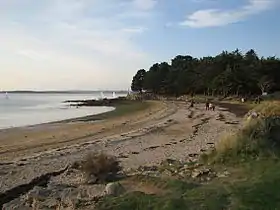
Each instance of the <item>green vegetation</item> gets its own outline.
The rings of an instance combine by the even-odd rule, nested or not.
[[[247,96],[259,94],[266,92],[280,91],[280,59],[273,57],[259,58],[254,50],[250,50],[243,55],[238,49],[232,52],[223,51],[221,54],[213,57],[210,56],[201,58],[195,58],[189,55],[179,55],[172,59],[170,65],[166,62],[158,63],[152,65],[149,70],[139,70],[133,78],[131,87],[133,91],[141,92],[144,90],[157,94],[174,95],[178,96],[184,94],[201,94],[214,96],[219,95],[225,97],[230,95]]]
[[[275,160],[263,160],[247,162],[234,167],[227,165],[225,166],[231,173],[229,177],[221,178],[217,178],[207,183],[193,184],[192,182],[185,180],[176,181],[168,180],[164,180],[163,190],[167,190],[164,195],[148,194],[141,192],[133,192],[125,194],[119,197],[107,197],[100,203],[99,208],[101,210],[129,210],[133,209],[142,210],[200,210],[221,210],[225,209],[240,210],[240,209],[247,210],[262,210],[266,209],[271,210],[280,208],[280,196],[279,192],[280,182],[280,162]]]
[[[124,116],[147,109],[152,106],[152,103],[157,103],[155,102],[144,101],[130,100],[123,100],[116,103],[111,104],[111,106],[115,107],[115,109],[109,112],[107,112],[91,116],[84,117],[75,119],[75,120],[82,121],[86,121],[103,120],[111,118]]]
[[[264,103],[254,108],[262,115],[259,118],[246,121],[244,127],[234,134],[224,137],[214,150],[202,156],[201,161],[204,167],[210,168],[218,175],[208,181],[202,181],[189,176],[184,178],[179,179],[175,176],[167,178],[142,178],[135,179],[135,182],[144,182],[152,186],[156,185],[158,188],[162,189],[162,193],[149,194],[142,192],[130,192],[118,197],[108,197],[103,199],[99,206],[99,210],[129,210],[133,209],[144,210],[207,210],[218,210],[222,209],[241,210],[269,210],[280,209],[280,149],[280,131],[279,114],[279,102],[274,102],[270,103]],[[226,171],[228,175],[224,176],[218,176]]]
[[[268,117],[263,119],[256,119],[250,120],[246,124],[243,129],[234,134],[230,134],[220,139],[219,143],[216,147],[216,149],[209,154],[204,156],[203,158],[213,162],[241,162],[258,159],[269,157],[279,157],[280,153],[280,118]]]
[[[128,100],[114,105],[116,109],[110,112],[100,114],[95,116],[96,118],[101,119],[105,119],[115,117],[123,116],[131,114],[135,112],[144,110],[148,108],[152,105],[152,102],[144,101],[138,101]]]

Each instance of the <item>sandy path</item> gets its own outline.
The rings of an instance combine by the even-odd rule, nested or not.
[[[186,160],[211,147],[216,143],[220,136],[224,133],[238,128],[240,119],[233,114],[223,109],[219,108],[215,111],[204,111],[204,104],[197,104],[193,109],[188,109],[186,104],[178,102],[174,103],[170,102],[166,102],[152,108],[148,112],[142,113],[137,117],[133,116],[114,121],[101,123],[100,129],[108,123],[111,127],[101,133],[69,142],[64,144],[56,144],[47,147],[48,151],[43,151],[40,146],[41,153],[32,147],[27,150],[19,150],[15,153],[17,158],[13,155],[6,153],[2,153],[2,159],[5,155],[10,160],[0,162],[0,193],[5,191],[21,184],[28,183],[32,179],[46,173],[56,171],[64,167],[68,164],[80,159],[86,154],[91,151],[103,151],[119,157],[125,169],[132,168],[136,168],[142,165],[153,165],[159,163],[167,158]],[[50,131],[56,132],[56,128],[50,128]],[[223,114],[224,120],[218,119]],[[68,130],[68,132],[77,132],[72,130]],[[27,154],[22,156],[23,152]]]

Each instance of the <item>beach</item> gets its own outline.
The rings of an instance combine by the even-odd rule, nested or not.
[[[189,104],[183,101],[150,101],[147,108],[139,111],[120,116],[97,121],[90,121],[65,122],[40,125],[29,127],[17,128],[2,130],[0,134],[0,169],[1,173],[0,184],[1,194],[20,185],[30,183],[34,178],[63,169],[68,165],[80,160],[87,154],[91,152],[104,152],[115,156],[119,158],[125,171],[128,171],[143,166],[149,166],[157,164],[168,158],[183,161],[188,161],[196,157],[202,152],[214,146],[220,137],[226,133],[236,130],[240,126],[240,122],[242,118],[237,116],[225,108],[217,107],[216,111],[206,111],[203,104],[195,104],[194,108],[189,108]]]

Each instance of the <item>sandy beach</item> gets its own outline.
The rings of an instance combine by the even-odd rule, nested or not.
[[[0,193],[3,193],[20,185],[28,183],[33,179],[52,172],[59,171],[75,161],[79,161],[88,153],[92,151],[102,151],[115,156],[119,158],[125,171],[145,165],[155,165],[168,158],[186,161],[198,156],[202,152],[214,146],[219,137],[230,131],[237,129],[240,125],[241,118],[221,107],[217,107],[215,111],[206,111],[203,104],[195,104],[194,108],[189,108],[189,103],[176,101],[162,102],[151,102],[151,106],[147,109],[128,115],[102,121],[90,122],[58,123],[11,129],[0,131],[0,140],[1,144],[0,149]]]

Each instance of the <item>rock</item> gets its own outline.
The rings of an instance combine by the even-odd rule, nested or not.
[[[54,190],[56,193],[57,194],[56,197],[59,197],[61,200],[66,201],[70,199],[74,199],[78,197],[80,191],[78,190],[80,189],[70,188],[64,188],[66,189],[57,190],[59,189],[54,189]]]
[[[31,210],[31,208],[25,205],[25,203],[21,201],[18,200],[20,199],[15,199],[17,200],[14,200],[8,203],[4,204],[2,209],[4,210],[8,209],[7,210],[13,209],[14,210]]]
[[[194,173],[193,171],[191,175],[192,177],[193,178],[198,178],[196,177],[200,176],[200,171],[194,171]]]
[[[177,161],[173,159],[166,159],[163,163],[163,164],[166,163],[171,166],[172,165],[174,165]]]
[[[26,195],[25,200],[26,202],[31,203],[33,202],[33,199],[40,200],[40,201],[43,200],[47,199],[52,193],[52,191],[48,189],[41,188],[41,187],[36,186]]]
[[[168,177],[172,176],[172,172],[171,171],[166,169],[167,170],[165,170],[161,173],[165,176],[169,176]]]
[[[204,165],[200,163],[196,163],[195,162],[194,167],[200,167]]]
[[[153,150],[161,146],[152,146],[150,147],[149,147],[145,149],[144,150],[144,151]]]
[[[27,165],[25,163],[21,162],[15,164],[18,166],[22,166]]]
[[[82,162],[80,161],[76,161],[72,163],[69,168],[74,169],[80,169],[80,168],[82,164]]]
[[[160,177],[161,173],[160,175],[160,172],[156,171],[145,171],[140,174],[142,175],[152,177]]]
[[[193,171],[191,176],[193,177],[191,178],[196,178],[201,176],[204,175],[209,175],[211,171],[210,169],[202,169],[198,170],[195,170]]]
[[[86,178],[86,183],[89,184],[96,184],[96,183],[98,180],[96,176],[94,175],[90,175],[90,176]]]
[[[40,204],[44,207],[50,208],[51,209],[55,209],[56,206],[57,208],[58,203],[57,199],[53,198],[50,198],[48,199],[41,203],[43,204]]]
[[[215,175],[219,178],[224,178],[229,176],[231,174],[227,171],[223,171],[225,172],[218,173]]]
[[[158,169],[158,167],[156,166],[140,166],[138,169],[138,171],[157,171]]]
[[[196,153],[191,153],[193,154],[189,154],[189,157],[196,157],[200,155]]]
[[[118,182],[113,182],[115,183],[108,183],[105,188],[105,191],[106,195],[118,196],[123,193],[124,193],[125,190],[123,186]]]
[[[72,174],[73,172],[74,174],[74,170],[70,168],[69,168],[65,171],[65,175],[68,176]]]
[[[212,179],[210,177],[206,177],[206,181],[210,181]]]
[[[9,174],[11,175],[13,175],[17,172],[13,171],[10,171]]]
[[[184,171],[182,171],[178,173],[179,176],[184,177],[186,176],[186,172]]]
[[[119,154],[118,158],[122,159],[126,159],[130,157],[129,156],[121,153],[122,154]]]

